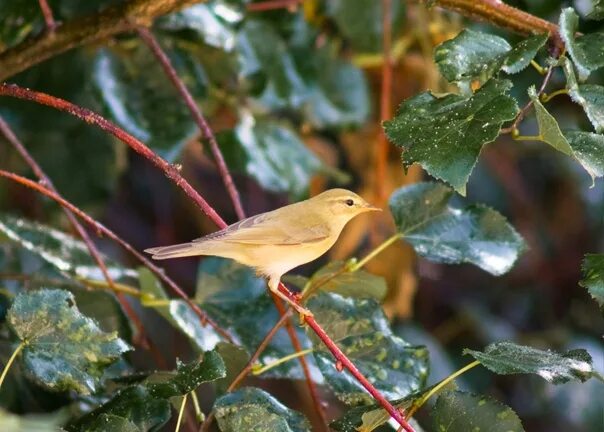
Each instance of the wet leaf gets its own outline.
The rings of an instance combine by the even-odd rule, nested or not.
[[[450,391],[440,395],[432,410],[434,429],[440,432],[464,432],[475,431],[504,432],[523,432],[524,428],[515,412],[507,406],[489,397],[458,391]]]
[[[585,381],[594,375],[594,370],[592,366],[592,359],[588,352],[582,349],[572,350],[562,354],[519,345],[509,342],[501,342],[488,345],[483,352],[465,349],[463,354],[469,354],[490,370],[500,375],[525,373],[536,374],[554,384],[559,384],[574,380]]]
[[[24,367],[29,375],[39,384],[56,391],[72,389],[80,393],[87,394],[94,392],[105,368],[131,349],[125,342],[118,338],[116,333],[103,333],[93,320],[82,315],[76,307],[74,296],[68,291],[46,289],[20,294],[16,297],[7,315],[7,321],[21,342],[25,344],[21,356]]]
[[[7,432],[57,432],[61,430],[60,428],[64,423],[66,419],[65,413],[45,414],[41,414],[25,416],[19,416],[0,408],[0,430]]]
[[[500,275],[509,271],[526,246],[523,239],[501,214],[490,208],[483,206],[472,206],[464,208],[457,208],[447,205],[454,193],[451,189],[439,183],[425,182],[398,189],[391,195],[389,205],[397,227],[404,241],[410,243],[418,254],[430,260],[452,264],[457,263],[471,263],[494,275]]]
[[[383,299],[387,292],[387,287],[385,279],[362,270],[358,270],[354,272],[348,271],[346,262],[340,261],[332,261],[313,274],[309,281],[313,293],[318,289],[323,292],[332,292],[347,297],[368,298],[374,298],[379,301]]]
[[[585,84],[569,87],[569,94],[574,102],[575,102],[582,106],[585,112],[596,132],[600,133],[604,132],[604,86],[592,84]]]
[[[378,303],[372,299],[359,299],[345,298],[335,294],[323,293],[309,299],[308,306],[318,322],[358,368],[387,399],[395,399],[404,397],[422,388],[425,384],[428,371],[428,353],[425,347],[411,345],[393,334],[386,318]],[[314,355],[320,370],[338,398],[348,405],[370,404],[374,401],[357,380],[345,370],[339,372],[336,367],[335,360],[319,339],[314,334],[309,333],[315,349]]]
[[[464,28],[457,36],[438,45],[434,51],[434,59],[442,75],[450,82],[458,82],[465,88],[469,90],[469,83],[475,79],[483,83],[489,80],[501,67],[505,60],[505,56],[511,49],[509,43],[501,37]]]
[[[226,373],[225,377],[215,381],[215,385],[218,393],[223,394],[237,376],[244,368],[248,363],[250,356],[245,348],[226,342],[219,342],[216,346],[216,350],[220,355],[225,363]]]
[[[544,46],[548,39],[549,35],[546,34],[532,36],[514,45],[510,51],[505,56],[505,60],[503,64],[502,70],[509,74],[515,74],[526,68],[534,58],[539,50]]]
[[[565,8],[560,15],[560,34],[565,44],[567,50],[574,63],[578,73],[579,78],[582,82],[589,77],[590,73],[604,66],[604,32],[575,35],[578,31],[578,24],[579,18],[575,11],[571,8]]]
[[[304,416],[296,411],[287,408],[269,394],[259,388],[245,387],[235,392],[227,394],[217,399],[214,408],[217,422],[222,432],[239,432],[243,431],[254,432],[311,432],[310,424]]]
[[[604,255],[600,254],[586,254],[582,263],[582,268],[583,278],[579,283],[582,287],[586,288],[591,296],[599,305],[602,310],[604,310]]]
[[[403,102],[394,118],[384,123],[384,128],[390,140],[400,147],[404,148],[403,161],[406,168],[416,162],[421,164],[428,173],[449,183],[464,196],[467,181],[484,144],[493,141],[498,135],[503,122],[515,118],[517,107],[515,100],[506,94],[512,86],[510,81],[490,80],[473,95],[468,97],[451,94],[439,98],[428,92],[422,93]]]
[[[252,119],[250,114],[244,114],[238,126],[231,131],[220,133],[217,138],[228,165],[232,170],[247,174],[256,180],[264,189],[275,192],[286,192],[295,197],[301,197],[305,192],[313,175],[321,171],[322,165],[318,158],[308,149],[293,130],[277,122]]]
[[[588,132],[575,131],[565,133],[565,136],[573,150],[573,155],[582,165],[592,178],[604,176],[604,135],[596,134]]]
[[[536,89],[533,85],[528,91],[529,96],[533,102],[535,109],[540,135],[542,140],[564,154],[571,156],[573,155],[573,151],[568,142],[562,133],[556,120],[545,108],[540,101],[537,95]]]

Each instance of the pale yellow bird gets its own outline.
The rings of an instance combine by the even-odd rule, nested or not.
[[[301,314],[312,315],[308,310],[293,302],[278,290],[282,275],[294,268],[318,258],[333,246],[344,227],[352,218],[364,212],[382,210],[371,205],[355,193],[344,189],[331,189],[312,198],[242,220],[216,232],[188,243],[152,248],[145,250],[154,259],[166,259],[198,255],[217,256],[231,259],[255,269],[257,273],[268,278],[268,286],[271,291],[289,303]]]

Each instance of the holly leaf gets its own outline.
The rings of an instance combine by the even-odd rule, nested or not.
[[[308,306],[317,321],[358,368],[387,399],[395,399],[404,397],[424,387],[428,371],[428,353],[425,347],[411,345],[392,333],[385,315],[377,302],[372,299],[352,299],[329,293],[322,293],[309,300]],[[370,404],[374,401],[357,380],[346,370],[339,371],[334,358],[315,335],[309,332],[315,350],[314,357],[327,382],[332,388],[338,398],[348,405]]]
[[[580,286],[586,288],[593,299],[599,304],[600,308],[604,311],[604,255],[600,254],[586,254],[582,263],[583,279],[579,282]]]
[[[235,392],[227,394],[217,399],[214,408],[216,419],[222,432],[238,432],[242,431],[257,432],[311,432],[310,424],[304,416],[296,411],[287,408],[269,394],[260,389],[252,387],[245,387]]]
[[[505,72],[509,74],[514,74],[520,72],[528,66],[535,57],[537,53],[545,44],[549,38],[549,34],[539,34],[527,38],[514,45],[510,51],[506,54],[502,69]]]
[[[400,147],[404,148],[403,161],[405,168],[416,162],[421,164],[428,173],[449,183],[461,194],[465,195],[466,184],[484,144],[493,141],[498,135],[503,122],[514,118],[518,109],[515,100],[506,94],[512,86],[510,81],[493,79],[488,82],[469,98],[451,94],[439,98],[428,92],[422,93],[403,102],[394,118],[384,123],[386,133],[390,140]]]
[[[464,353],[472,356],[488,369],[500,375],[516,374],[523,373],[537,374],[550,383],[559,384],[574,380],[585,381],[596,374],[592,365],[592,359],[588,352],[582,349],[572,350],[561,354],[550,351],[545,351],[530,347],[518,345],[510,342],[499,342],[487,346],[483,352],[465,349]]]
[[[571,8],[566,8],[561,12],[559,23],[561,36],[578,72],[579,80],[584,81],[589,77],[590,73],[604,66],[604,33],[600,32],[577,35],[578,29],[578,24],[579,18],[575,11]]]
[[[524,240],[500,213],[485,206],[473,206],[462,208],[453,207],[448,204],[454,193],[451,189],[439,183],[425,182],[397,189],[390,198],[389,205],[397,228],[403,240],[411,244],[418,254],[430,260],[451,264],[464,263],[471,263],[494,275],[500,275],[508,272],[525,248]]]
[[[131,349],[127,344],[118,337],[116,332],[105,333],[100,330],[95,322],[81,314],[76,306],[74,297],[69,291],[44,289],[17,295],[7,315],[7,322],[24,346],[21,356],[23,366],[29,375],[39,384],[54,391],[74,390],[83,394],[89,394],[95,391],[105,368]]]
[[[448,391],[439,396],[432,410],[434,429],[440,432],[461,432],[478,431],[501,432],[523,432],[524,428],[515,412],[507,406],[489,397],[458,391]]]

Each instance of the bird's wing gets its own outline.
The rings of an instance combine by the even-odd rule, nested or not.
[[[210,240],[257,245],[265,244],[282,245],[294,245],[298,244],[318,242],[325,239],[329,236],[329,230],[326,224],[318,223],[309,225],[304,227],[294,223],[279,223],[280,221],[274,218],[272,212],[270,212],[247,218],[229,226],[222,230],[201,238],[195,240],[192,242],[202,242]]]

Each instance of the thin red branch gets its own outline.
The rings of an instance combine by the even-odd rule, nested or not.
[[[104,262],[98,249],[87,232],[70,210],[64,209],[68,219],[87,247],[92,257],[97,264],[109,286],[117,295],[119,301],[127,316],[131,319],[134,324],[143,347],[151,349],[157,363],[161,365],[163,361],[157,350],[151,345],[151,341],[146,336],[143,323],[125,297],[115,289],[115,285]],[[30,167],[38,179],[50,190],[59,195],[58,191],[51,180],[37,163],[14,133],[8,124],[0,116],[0,133],[2,133],[10,144],[14,147]]]
[[[212,320],[200,309],[198,305],[191,301],[184,291],[169,278],[164,273],[161,269],[156,266],[144,256],[137,251],[128,243],[112,231],[68,201],[48,188],[22,176],[0,169],[0,177],[4,177],[37,191],[51,199],[70,211],[92,227],[99,235],[104,235],[117,243],[129,252],[151,271],[171,289],[176,295],[180,297],[190,306],[200,319],[203,325],[208,324],[227,341],[234,343],[232,337]]]
[[[283,9],[288,9],[290,10],[298,7],[299,4],[303,2],[303,0],[268,0],[266,1],[251,3],[247,5],[247,10],[251,12],[258,12],[274,10]]]
[[[231,175],[220,150],[214,134],[208,123],[185,84],[179,77],[170,60],[155,37],[147,28],[139,27],[137,30],[140,36],[150,49],[160,63],[164,71],[179,93],[190,111],[201,132],[203,137],[207,140],[221,176],[239,219],[245,219],[245,214],[241,202],[240,196],[235,186]]]
[[[54,19],[52,11],[48,4],[47,0],[39,0],[39,5],[45,20],[46,28],[48,32],[53,32],[57,25],[56,21]]]

